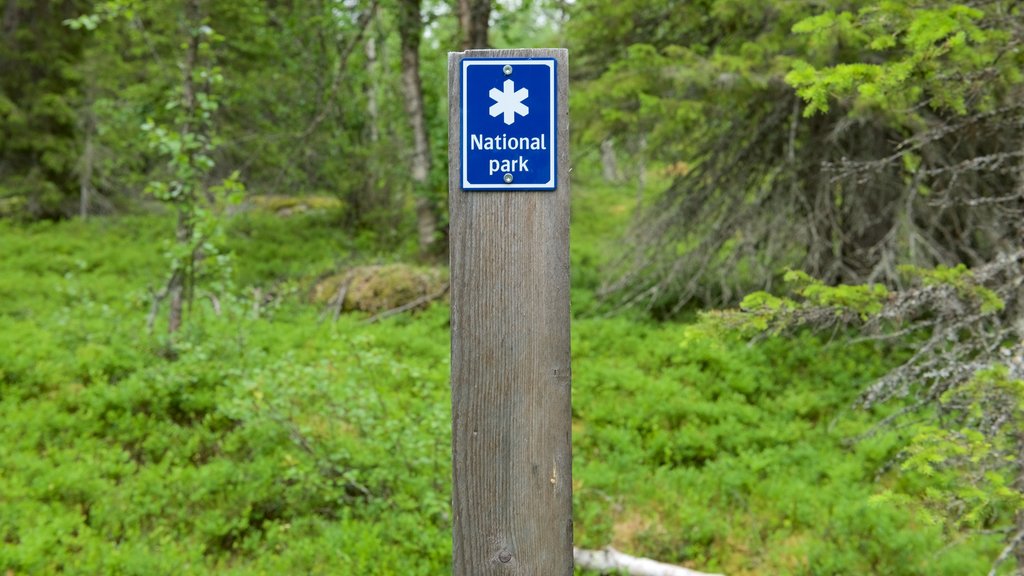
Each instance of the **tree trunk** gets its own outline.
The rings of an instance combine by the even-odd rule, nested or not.
[[[1024,248],[1024,157],[1022,157],[1019,165],[1017,181],[1017,210],[1016,249]],[[1024,286],[1018,286],[1015,298],[1017,308],[1015,317],[1013,320],[1015,330],[1019,339],[1024,343]],[[1024,152],[1024,142],[1022,142],[1021,151]]]
[[[87,117],[85,129],[85,141],[79,169],[80,203],[79,210],[81,219],[86,220],[89,214],[90,200],[95,155],[93,139],[92,106],[91,101],[88,105]]]
[[[370,142],[375,145],[379,142],[380,135],[379,128],[378,88],[376,78],[378,73],[377,40],[376,35],[371,32],[367,38],[365,45],[365,51],[367,62],[368,81],[366,90],[367,104],[367,112],[370,120],[369,125],[369,132]]]
[[[462,46],[463,50],[488,48],[489,17],[491,10],[491,0],[459,0],[459,19],[463,42]]]
[[[184,60],[182,64],[183,83],[182,88],[182,103],[185,114],[185,119],[180,129],[182,142],[187,141],[192,132],[197,128],[191,123],[195,117],[196,101],[194,74],[198,59],[200,44],[199,27],[201,23],[201,11],[200,0],[188,0],[185,6],[186,14],[187,40]],[[181,328],[184,302],[187,296],[191,300],[191,293],[195,253],[189,250],[187,261],[180,263],[176,263],[168,286],[169,304],[169,312],[168,333],[174,334]],[[193,214],[193,204],[196,200],[196,191],[186,186],[185,195],[178,203],[178,219],[175,233],[176,241],[179,246],[189,246],[192,240]]]
[[[14,31],[18,24],[18,4],[17,0],[7,0],[2,19],[0,22],[0,29],[3,33],[3,37],[8,39],[13,46]]]
[[[399,9],[399,29],[401,45],[402,81],[403,95],[413,137],[413,152],[411,162],[411,173],[415,199],[419,247],[422,255],[428,255],[433,249],[437,227],[437,217],[429,193],[430,156],[419,64],[419,49],[423,26],[420,12],[421,0],[402,0]]]
[[[1016,568],[1014,572],[1015,576],[1024,576],[1024,546],[1021,545],[1020,535],[1024,533],[1024,510],[1017,510],[1015,516],[1015,531],[1018,534],[1008,543],[1008,549],[1012,551],[1012,555],[1016,561]],[[1024,433],[1018,432],[1015,436],[1016,447],[1017,451],[1017,475],[1015,486],[1018,493],[1024,492]]]
[[[378,80],[380,64],[378,54],[378,37],[373,28],[372,21],[375,17],[376,7],[371,8],[373,13],[367,25],[367,33],[364,48],[366,60],[366,83],[364,88],[366,100],[367,126],[370,152],[366,161],[366,173],[362,194],[354,194],[351,200],[359,217],[378,210],[387,203],[384,197],[384,188],[381,184],[381,169],[383,162],[379,156],[381,149],[379,145],[380,137],[379,87]]]
[[[1020,162],[1016,186],[1019,211],[1017,218],[1017,247],[1024,247],[1024,157]],[[1018,493],[1024,493],[1024,433],[1018,433],[1016,437],[1017,449],[1017,473],[1016,486]],[[1018,538],[1015,542],[1011,542],[1015,559],[1017,564],[1016,571],[1017,576],[1024,576],[1024,547]],[[1018,337],[1024,343],[1024,308],[1021,304],[1022,300],[1018,297],[1017,302],[1018,307],[1016,317],[1014,321],[1014,327]],[[1024,510],[1017,510],[1015,518],[1015,526],[1018,534],[1024,534]],[[1024,289],[1018,288],[1018,294]]]
[[[168,333],[173,334],[179,330],[182,324],[183,318],[184,282],[184,271],[181,269],[175,269],[172,273],[167,289],[169,300]],[[183,218],[179,216],[179,225],[177,231],[179,239],[183,229],[180,222]]]
[[[81,219],[86,220],[89,214],[92,191],[92,184],[95,161],[95,145],[94,138],[96,130],[95,99],[96,88],[95,83],[95,76],[89,66],[86,71],[85,78],[85,100],[81,114],[81,129],[84,135],[83,151],[79,161],[78,170],[80,193],[80,201],[79,212]]]
[[[1013,551],[1013,555],[1016,561],[1016,567],[1014,573],[1017,576],[1024,576],[1024,546],[1021,546],[1019,539],[1014,546]],[[1023,530],[1022,525],[1021,512],[1018,511],[1016,525],[1018,531]]]
[[[614,142],[610,139],[606,139],[601,142],[600,149],[601,155],[602,171],[605,181],[609,183],[618,183],[620,180],[620,173],[617,161],[617,156],[614,147]]]
[[[646,186],[647,154],[647,139],[645,134],[641,134],[638,138],[636,145],[636,200],[635,213],[640,214],[643,207]]]

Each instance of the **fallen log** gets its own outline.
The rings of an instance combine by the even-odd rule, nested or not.
[[[368,324],[372,324],[389,317],[398,314],[418,308],[445,296],[450,288],[450,284],[445,284],[440,291],[434,294],[427,295],[416,299],[408,303],[389,310],[381,312],[367,319],[364,323]]]
[[[724,576],[720,574],[713,574],[701,572],[678,566],[658,562],[650,559],[631,556],[621,552],[609,546],[601,550],[585,550],[574,548],[574,559],[577,567],[599,571],[618,571],[633,576]]]

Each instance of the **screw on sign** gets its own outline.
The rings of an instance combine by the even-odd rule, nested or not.
[[[568,217],[569,213],[567,79],[568,53],[563,49],[481,50],[449,54],[450,117],[449,182],[452,342],[453,571],[456,576],[571,576],[573,572],[572,519]]]

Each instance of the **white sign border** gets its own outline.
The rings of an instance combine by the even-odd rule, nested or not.
[[[461,91],[461,139],[460,143],[461,153],[460,169],[463,191],[513,191],[526,190],[553,191],[557,189],[557,153],[558,139],[556,127],[557,119],[557,61],[553,58],[463,58],[460,77]],[[525,65],[541,65],[549,68],[550,92],[550,119],[549,130],[551,135],[550,162],[550,178],[547,182],[531,184],[503,184],[473,184],[468,181],[468,173],[466,166],[468,156],[467,100],[466,73],[469,67],[474,65],[503,66],[507,64],[512,66]]]

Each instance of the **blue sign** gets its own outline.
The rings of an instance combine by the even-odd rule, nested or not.
[[[461,177],[463,190],[493,191],[497,190],[516,191],[527,190],[548,191],[555,190],[557,185],[556,124],[556,60],[547,58],[467,58],[462,60],[461,79]]]

